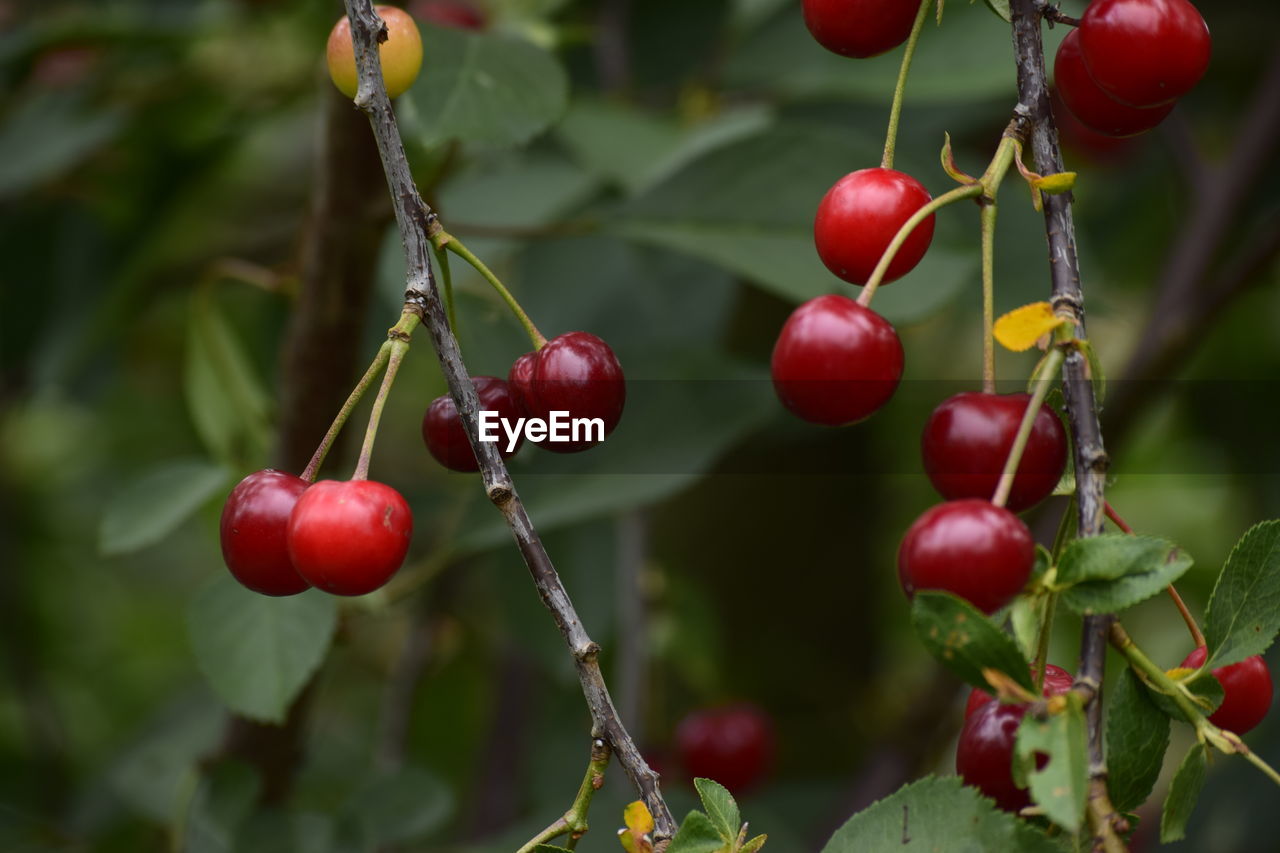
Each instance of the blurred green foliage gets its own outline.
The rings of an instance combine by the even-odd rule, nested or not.
[[[326,660],[332,615],[306,605],[274,635],[313,644],[255,656],[254,637],[208,617],[246,611],[229,593],[215,534],[221,497],[237,478],[268,463],[279,381],[278,358],[320,141],[324,39],[342,4],[328,0],[0,0],[0,850],[344,851],[365,848],[509,852],[567,809],[588,755],[588,720],[570,660],[500,522],[472,478],[444,473],[423,453],[417,427],[427,402],[445,389],[424,338],[414,349],[392,395],[371,473],[403,491],[416,511],[410,594],[345,604]],[[604,668],[633,733],[665,772],[672,810],[683,816],[695,799],[670,750],[672,727],[688,709],[729,699],[754,700],[775,718],[782,750],[770,783],[742,798],[744,814],[778,852],[817,848],[856,809],[933,767],[949,773],[960,693],[915,641],[892,567],[899,534],[935,497],[918,469],[916,435],[927,413],[944,395],[977,385],[980,347],[977,216],[966,204],[943,212],[926,262],[876,299],[900,329],[909,359],[899,397],[868,423],[832,432],[791,421],[775,403],[766,376],[773,336],[797,301],[839,288],[810,248],[815,202],[840,174],[876,163],[899,53],[855,63],[824,53],[805,32],[797,3],[774,0],[488,0],[489,28],[479,35],[427,27],[424,77],[397,106],[411,161],[445,223],[502,276],[546,334],[586,328],[611,342],[633,383],[624,423],[605,446],[574,458],[525,450],[511,468],[590,633],[605,647]],[[1175,540],[1197,558],[1183,593],[1201,607],[1232,542],[1257,519],[1280,516],[1274,428],[1280,298],[1273,255],[1248,290],[1182,351],[1167,388],[1152,397],[1113,452],[1112,500],[1139,531]],[[1270,0],[1201,5],[1215,37],[1215,64],[1166,129],[1100,157],[1069,149],[1092,339],[1112,381],[1121,376],[1179,227],[1195,209],[1194,180],[1219,180],[1274,49],[1278,15]],[[897,162],[937,194],[949,186],[936,155],[948,130],[962,168],[980,173],[1016,101],[1009,30],[981,4],[950,2],[941,29],[928,25],[910,81]],[[224,693],[243,691],[242,710],[278,718],[298,682],[319,667],[297,788],[289,809],[257,810],[255,771],[232,761],[197,772],[221,741],[226,711],[201,671]],[[1187,850],[1248,851],[1280,830],[1266,790],[1241,762],[1217,762],[1188,832]],[[997,311],[1045,297],[1048,287],[1042,223],[1015,179],[1005,184],[997,245]],[[482,281],[455,262],[463,350],[473,373],[502,375],[528,342]],[[1274,229],[1280,180],[1271,169],[1252,179],[1221,250],[1222,265]],[[424,630],[428,657],[408,707],[407,749],[391,764],[379,760],[390,683]],[[1170,666],[1188,650],[1177,615],[1159,598],[1128,616],[1129,631]],[[364,350],[369,357],[397,313],[404,272],[398,236],[388,231]],[[613,767],[581,850],[609,851],[631,788]],[[1072,665],[1079,620],[1061,618],[1051,659]],[[1280,724],[1271,718],[1249,740],[1262,756],[1280,759]],[[1034,361],[1002,352],[998,371],[1015,388]],[[1033,516],[1043,539],[1055,529],[1057,504]]]

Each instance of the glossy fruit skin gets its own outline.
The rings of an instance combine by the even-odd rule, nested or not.
[[[676,744],[681,763],[691,778],[712,778],[737,795],[754,788],[771,768],[777,750],[771,719],[758,707],[748,704],[735,704],[691,712],[678,724],[675,734]]]
[[[220,524],[220,538],[224,561],[234,577],[249,589],[270,596],[288,596],[304,591],[311,586],[294,568],[286,545],[286,529],[290,513],[309,484],[300,478],[279,470],[265,469],[246,476],[232,491],[224,504]]]
[[[1080,121],[1066,106],[1057,90],[1053,89],[1050,94],[1054,119],[1069,162],[1079,159],[1101,166],[1111,166],[1121,162],[1133,153],[1140,141],[1132,137],[1113,137],[1097,132]]]
[[[547,341],[541,349],[518,358],[509,372],[508,382],[528,416],[547,420],[553,411],[568,411],[570,418],[598,418],[603,421],[605,438],[612,433],[620,420],[626,400],[626,384],[622,368],[611,348],[601,338],[586,332],[576,331],[559,335]],[[585,450],[599,443],[593,440],[571,441],[548,441],[537,443],[544,449],[565,453]]]
[[[1063,102],[1073,115],[1090,129],[1111,137],[1127,137],[1150,130],[1160,123],[1174,108],[1175,102],[1153,107],[1141,108],[1125,105],[1113,99],[1092,80],[1084,64],[1079,44],[1079,30],[1071,30],[1060,44],[1054,63],[1054,82]]]
[[[1269,670],[1261,655],[1253,655],[1237,663],[1213,669],[1212,673],[1222,685],[1224,692],[1223,703],[1207,718],[1215,725],[1238,734],[1244,734],[1258,725],[1265,717],[1271,706],[1273,698],[1273,684]],[[1197,669],[1206,661],[1207,649],[1202,646],[1193,650],[1182,663],[1183,667]]]
[[[781,330],[772,354],[771,371],[775,392],[784,406],[803,420],[832,427],[860,422],[883,406],[891,398],[899,383],[903,370],[903,348],[893,325],[875,312],[840,294],[827,294],[808,301],[793,311]]]
[[[1074,676],[1062,668],[1052,664],[1046,664],[1045,673],[1042,689],[1042,694],[1047,697],[1064,693],[1071,689],[1074,682]],[[994,696],[986,691],[974,688],[968,698],[964,714],[966,720],[978,709],[989,702],[996,701]],[[1034,668],[1032,672],[1034,678]]]
[[[479,470],[479,465],[471,447],[462,422],[452,397],[447,394],[436,398],[429,406],[423,418],[422,431],[424,442],[431,455],[442,465],[452,470],[462,472],[474,472]],[[480,410],[497,411],[499,418],[515,423],[524,413],[506,380],[491,376],[472,377],[479,400]],[[496,446],[501,457],[507,459],[514,455],[523,443],[522,433],[509,453],[507,436],[500,427],[495,431],[499,437]]]
[[[899,581],[910,600],[918,590],[944,590],[965,599],[984,612],[990,614],[1007,604],[1026,586],[1034,563],[1034,539],[1025,524],[1008,510],[981,499],[964,499],[935,505],[919,517],[910,527],[901,542],[898,554]]]
[[[818,205],[814,225],[815,246],[822,261],[833,274],[850,283],[862,285],[867,283],[885,250],[908,219],[932,199],[920,181],[902,172],[877,167],[855,171],[844,176],[829,189]],[[891,282],[910,272],[919,262],[929,247],[934,231],[935,217],[931,213],[913,229],[890,263],[881,284]]]
[[[1137,107],[1150,107],[1170,102],[1191,90],[1207,70],[1211,52],[1211,39],[1207,25],[1195,6],[1185,0],[1094,0],[1083,13],[1079,29],[1082,58],[1090,76],[1100,89],[1121,103]]]
[[[813,36],[823,47],[845,57],[864,58],[879,55],[903,43],[908,37],[919,8],[920,0],[803,0],[804,22]]]
[[[350,596],[364,595],[383,586],[398,570],[406,555],[412,531],[412,515],[404,498],[392,487],[370,480],[335,481],[325,480],[313,484],[299,500],[289,518],[287,529],[288,550],[297,571],[315,587],[337,595]]]
[[[420,33],[412,17],[401,8],[380,5],[373,8],[385,23],[388,33],[388,40],[380,45],[380,58],[384,83],[389,97],[394,98],[407,91],[416,79],[421,67],[423,54]],[[349,19],[345,16],[336,23],[329,36],[327,46],[327,63],[331,79],[340,92],[349,98],[354,98],[359,86]]]
[[[947,399],[932,411],[922,433],[921,448],[924,469],[934,487],[945,499],[980,498],[989,500],[994,493],[1031,395],[1024,393],[999,395],[976,392],[963,392]],[[1043,404],[1035,419],[1006,504],[1011,511],[1018,512],[1033,506],[1051,494],[1065,470],[1068,442],[1062,423],[1049,406]]]
[[[419,0],[409,8],[414,17],[441,27],[477,31],[483,29],[487,23],[485,14],[469,3],[458,0]]]

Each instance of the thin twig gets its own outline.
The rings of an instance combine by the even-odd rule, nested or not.
[[[381,157],[406,254],[407,270],[406,307],[419,313],[431,337],[433,347],[476,456],[487,496],[504,516],[539,593],[571,651],[592,720],[592,737],[604,738],[655,820],[655,837],[663,850],[677,826],[661,793],[658,776],[645,761],[616,712],[598,663],[600,648],[587,634],[521,500],[494,443],[478,441],[478,397],[450,329],[431,269],[431,236],[440,229],[434,214],[422,199],[412,179],[394,114],[381,81],[377,45],[386,33],[369,0],[344,0],[350,18],[360,83],[354,103],[367,114]]]

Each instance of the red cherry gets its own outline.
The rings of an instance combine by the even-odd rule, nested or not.
[[[1128,106],[1113,99],[1094,82],[1085,67],[1079,47],[1079,30],[1072,30],[1061,43],[1056,55],[1054,69],[1055,86],[1067,108],[1086,126],[1100,133],[1114,137],[1127,137],[1150,130],[1162,121],[1173,109],[1175,102],[1153,107],[1143,108]]]
[[[833,52],[847,57],[866,58],[883,53],[903,43],[909,35],[920,4],[920,0],[803,0],[804,20],[813,37],[824,47]]]
[[[856,171],[844,176],[831,187],[819,203],[814,224],[815,244],[820,258],[830,271],[847,282],[862,285],[869,280],[882,255],[905,222],[932,199],[923,185],[910,176],[898,171],[876,167]],[[935,217],[932,213],[912,230],[889,265],[882,283],[894,281],[912,270],[925,254],[933,236]]]
[[[567,412],[570,419],[600,419],[603,423],[603,436],[607,437],[618,424],[625,404],[626,386],[622,369],[612,349],[600,337],[581,331],[562,334],[551,339],[537,352],[524,354],[512,365],[508,381],[518,400],[530,417],[549,421],[552,412]],[[580,441],[540,441],[538,446],[558,452],[576,452],[597,445],[600,441],[580,435]]]
[[[1094,0],[1083,13],[1079,29],[1082,59],[1090,75],[1099,88],[1121,103],[1137,107],[1149,107],[1167,103],[1191,90],[1207,70],[1211,51],[1211,38],[1207,25],[1195,6],[1186,0]]]
[[[297,571],[314,586],[337,595],[354,596],[367,594],[383,586],[400,567],[407,552],[412,530],[412,515],[403,497],[394,489],[382,483],[366,480],[338,481],[325,480],[313,484],[298,501],[289,518],[287,529],[288,550]]]
[[[691,712],[678,724],[675,735],[681,762],[690,777],[714,779],[735,794],[748,791],[760,782],[772,765],[775,752],[775,740],[771,720],[762,710],[748,703]]]
[[[294,595],[311,587],[294,569],[286,545],[286,528],[291,511],[309,484],[300,478],[282,471],[264,469],[247,476],[236,485],[225,502],[220,521],[220,538],[224,561],[235,578],[249,589],[270,596]]]
[[[1042,693],[1046,697],[1062,694],[1070,690],[1074,682],[1074,677],[1067,671],[1053,664],[1046,664]],[[991,694],[983,690],[975,688],[971,692],[968,699],[964,714],[966,720],[978,709],[989,702],[996,701]]]
[[[1053,115],[1063,144],[1071,153],[1101,165],[1109,165],[1123,160],[1135,148],[1136,140],[1130,137],[1120,138],[1099,133],[1086,125],[1067,108],[1059,93],[1054,89],[1051,93]]]
[[[993,495],[1031,396],[1025,393],[999,395],[975,392],[963,392],[947,399],[932,412],[922,433],[921,446],[924,469],[938,492],[948,500],[975,497],[989,500]],[[1060,420],[1047,405],[1041,405],[1018,467],[1007,503],[1010,511],[1019,512],[1036,504],[1052,493],[1066,468],[1067,438]]]
[[[484,13],[471,4],[460,0],[419,0],[410,7],[411,16],[441,27],[471,30],[482,30],[487,22]]]
[[[1016,813],[1031,804],[1028,790],[1016,786],[1012,774],[1012,764],[1017,730],[1028,706],[1024,704],[1004,704],[993,700],[983,704],[966,719],[959,738],[956,755],[956,769],[966,784],[976,787],[985,795],[992,798],[1001,809]],[[1043,767],[1048,757],[1037,755],[1037,768]]]
[[[479,467],[452,397],[446,394],[434,399],[423,416],[422,431],[425,444],[432,456],[445,467],[462,472],[476,472]],[[523,411],[506,381],[492,376],[471,377],[479,399],[480,411],[495,411],[499,418],[514,425],[517,419],[523,416]],[[523,432],[518,436],[514,448],[508,453],[508,436],[499,425],[493,432],[499,437],[496,446],[502,459],[508,459],[516,453],[523,442]]]
[[[1222,685],[1224,693],[1222,703],[1208,718],[1215,726],[1243,735],[1258,725],[1268,712],[1273,700],[1273,686],[1268,667],[1260,655],[1253,655],[1237,663],[1213,669],[1212,673]],[[1195,648],[1184,660],[1180,666],[1196,669],[1203,665],[1208,654],[1205,646]]]
[[[774,388],[783,405],[805,421],[832,426],[844,425],[863,420],[884,405],[894,393],[903,372],[903,349],[894,327],[877,313],[842,295],[830,294],[812,299],[798,307],[784,324],[772,353],[771,368]]]
[[[919,590],[944,590],[965,599],[988,615],[1010,602],[1027,584],[1034,562],[1034,540],[1025,524],[1010,511],[979,499],[966,499],[939,504],[929,509],[914,522],[905,534],[898,552],[898,570],[900,582],[909,599]]]

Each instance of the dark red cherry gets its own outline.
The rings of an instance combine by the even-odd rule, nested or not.
[[[947,399],[932,412],[922,433],[921,446],[924,469],[938,492],[948,500],[973,497],[991,500],[1031,396],[1025,393],[999,395],[976,392],[963,392]],[[1048,405],[1042,405],[1035,419],[1007,501],[1008,508],[1016,513],[1029,508],[1051,494],[1065,470],[1067,455],[1067,437],[1060,420]]]
[[[999,808],[1016,813],[1030,805],[1029,792],[1015,784],[1012,773],[1012,766],[1017,730],[1028,707],[1024,704],[1004,704],[994,700],[983,704],[966,719],[959,738],[956,755],[956,769],[966,784],[976,787],[985,795],[993,799]],[[1047,756],[1037,756],[1037,767],[1041,769],[1047,762]]]
[[[290,556],[297,571],[314,586],[337,595],[354,596],[367,594],[383,586],[398,570],[406,555],[412,531],[412,515],[403,497],[389,485],[369,480],[335,481],[328,480],[315,483],[299,499],[288,520],[287,543]]]
[[[597,420],[602,429],[587,423],[565,427],[570,440],[545,440],[537,442],[540,447],[558,452],[577,452],[598,444],[613,431],[619,421],[625,404],[626,388],[623,371],[612,349],[600,337],[581,331],[562,334],[551,339],[538,351],[520,356],[512,366],[508,381],[528,416],[551,423],[555,417],[571,421]],[[577,438],[572,437],[576,428]]]
[[[804,420],[832,427],[861,421],[883,406],[895,392],[903,371],[903,349],[894,327],[877,313],[842,295],[830,294],[812,299],[798,307],[784,324],[772,353],[771,370],[775,391],[785,407]]]
[[[678,724],[675,735],[677,747],[682,765],[691,777],[714,779],[736,795],[748,791],[759,783],[771,768],[776,748],[772,722],[762,710],[750,704],[737,704],[692,712]]]
[[[1025,524],[1010,511],[980,499],[965,499],[939,504],[929,509],[912,524],[902,540],[898,553],[898,578],[909,599],[919,590],[940,590],[950,592],[989,614],[1009,603],[1026,585],[1035,561],[1034,540]]]
[[[1043,683],[1042,692],[1045,697],[1062,694],[1070,690],[1074,682],[1074,678],[1069,672],[1053,664],[1046,664],[1045,675]],[[983,690],[975,688],[971,692],[967,701],[964,715],[966,720],[979,708],[989,702],[996,701],[994,696]]]
[[[445,467],[462,472],[476,472],[479,467],[452,397],[446,394],[433,400],[423,417],[422,431],[425,444],[432,456]],[[513,457],[523,442],[523,432],[518,434],[513,448],[508,452],[509,440],[499,420],[506,420],[514,430],[517,421],[524,413],[506,381],[492,376],[472,377],[479,400],[480,411],[494,413],[491,418],[495,424],[489,434],[497,436],[496,446],[502,459]]]
[[[1121,103],[1137,107],[1150,107],[1170,102],[1191,90],[1205,73],[1211,55],[1211,39],[1207,25],[1195,6],[1186,0],[1095,0],[1085,10],[1079,26],[1081,56],[1090,76],[1099,88]]]
[[[820,258],[830,271],[845,281],[859,285],[866,284],[890,243],[908,219],[931,200],[929,193],[917,180],[901,172],[877,167],[859,170],[844,176],[829,189],[818,205],[814,226],[815,244]],[[933,235],[935,218],[931,213],[912,230],[890,263],[881,283],[894,281],[912,270],[926,253]]]
[[[309,484],[300,478],[282,471],[266,469],[248,475],[234,488],[225,502],[220,521],[220,538],[224,561],[235,578],[249,589],[269,596],[285,596],[300,593],[311,585],[294,569],[286,546],[286,529],[289,516],[300,496]]]
[[[1273,684],[1268,667],[1260,655],[1253,655],[1237,663],[1213,669],[1212,673],[1222,685],[1224,693],[1222,703],[1208,718],[1215,726],[1243,735],[1258,725],[1267,715],[1273,699]],[[1181,665],[1188,668],[1197,669],[1204,664],[1207,656],[1207,649],[1202,646],[1193,650],[1184,660]]]
[[[1148,108],[1131,107],[1116,101],[1094,83],[1084,65],[1079,45],[1079,30],[1071,30],[1059,46],[1054,63],[1055,86],[1062,100],[1073,115],[1088,127],[1099,133],[1114,137],[1132,136],[1154,128],[1172,111],[1175,102]]]
[[[920,0],[803,0],[804,20],[813,37],[828,50],[846,57],[865,58],[881,54],[903,43],[909,35],[920,4]]]

